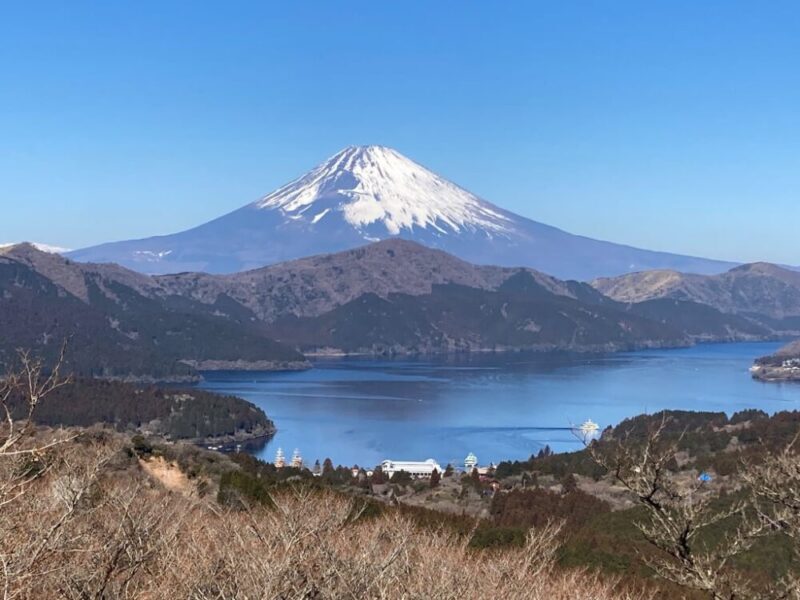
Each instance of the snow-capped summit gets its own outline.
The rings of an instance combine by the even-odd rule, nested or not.
[[[484,200],[388,147],[378,146],[351,146],[341,151],[302,176],[238,210],[187,231],[145,239],[110,243],[70,253],[70,258],[95,262],[115,262],[150,274],[184,271],[233,272],[316,254],[333,253],[388,238],[406,239],[446,251],[474,263],[533,267],[561,278],[588,279],[656,268],[705,273],[720,273],[734,265],[730,263],[636,249],[574,235],[514,214]]]
[[[40,251],[52,254],[63,254],[69,252],[70,250],[66,248],[35,242],[15,242],[11,243],[0,243],[0,250],[9,249],[24,243],[28,243],[35,248]]]
[[[500,210],[390,148],[379,146],[351,146],[338,153],[305,175],[269,194],[255,203],[256,208],[279,211],[288,218],[314,224],[339,212],[346,223],[361,231],[379,224],[385,228],[384,235],[397,236],[404,230],[412,231],[416,228],[434,230],[443,234],[482,230],[500,233],[511,231],[512,222]]]

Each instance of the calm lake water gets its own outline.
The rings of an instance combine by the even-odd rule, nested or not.
[[[604,426],[616,424],[627,417],[666,408],[734,412],[746,408],[759,408],[769,412],[800,409],[800,384],[767,384],[753,381],[747,372],[754,358],[776,351],[780,343],[705,344],[693,348],[592,356],[524,354],[484,354],[450,358],[381,360],[354,358],[318,360],[311,371],[290,373],[223,372],[206,374],[204,389],[241,396],[261,407],[274,420],[279,431],[274,438],[253,453],[271,462],[278,446],[289,456],[298,447],[307,463],[330,457],[336,464],[373,466],[386,458],[412,460],[430,458],[461,465],[468,452],[474,452],[482,463],[507,459],[525,459],[547,444],[559,452],[579,447],[568,428],[589,418]]]

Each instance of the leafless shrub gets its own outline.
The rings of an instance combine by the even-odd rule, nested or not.
[[[697,590],[716,600],[799,598],[795,580],[779,582],[769,587],[751,583],[731,566],[731,560],[750,549],[758,539],[782,528],[790,535],[798,534],[800,499],[800,463],[797,453],[788,449],[778,456],[771,456],[763,467],[746,467],[743,479],[750,486],[751,496],[738,501],[720,503],[716,492],[687,472],[680,473],[673,468],[681,437],[668,439],[665,433],[666,415],[659,424],[651,428],[642,440],[625,439],[588,444],[587,448],[595,461],[607,469],[647,510],[648,519],[636,525],[646,539],[659,553],[642,558],[659,576],[680,586]],[[719,542],[711,543],[705,533],[724,522],[732,529]]]
[[[378,599],[411,598],[451,599],[497,597],[514,599],[579,598],[598,600],[626,597],[614,592],[612,583],[601,581],[582,572],[559,572],[553,566],[558,526],[551,526],[531,533],[524,549],[485,553],[470,550],[465,540],[443,532],[436,534],[420,529],[396,514],[353,521],[353,501],[331,494],[309,496],[307,491],[274,497],[276,510],[258,509],[220,514],[219,521],[205,521],[203,527],[192,528],[190,550],[180,558],[189,568],[172,574],[172,578],[164,581],[164,592],[179,590],[177,596],[193,598],[373,598]],[[217,538],[221,523],[226,523],[230,535]]]
[[[378,599],[411,598],[449,599],[496,597],[510,598],[606,600],[631,597],[615,590],[614,584],[580,571],[563,571],[553,566],[559,527],[555,524],[530,533],[525,548],[491,552],[471,550],[464,539],[448,533],[421,529],[396,513],[361,519],[355,501],[335,494],[299,490],[274,497],[274,509],[226,510],[211,502],[164,490],[133,465],[130,472],[109,472],[101,467],[121,447],[119,441],[98,445],[70,444],[59,451],[71,455],[34,484],[23,500],[4,510],[0,533],[4,568],[4,598],[34,599],[51,598],[181,598],[198,599],[325,598]]]
[[[777,453],[768,453],[762,463],[746,463],[742,477],[749,489],[751,505],[760,524],[767,530],[781,533],[792,539],[792,549],[796,560],[800,560],[800,451],[798,444],[800,432],[787,446]],[[781,588],[786,590],[785,598],[800,598],[800,576],[790,573],[781,583]]]
[[[70,378],[62,376],[61,372],[64,362],[65,345],[52,369],[46,372],[43,360],[33,357],[28,351],[19,351],[18,356],[18,365],[7,372],[0,380],[0,475],[0,508],[12,502],[24,493],[27,484],[33,479],[43,474],[49,468],[44,456],[48,450],[67,440],[68,436],[52,436],[44,442],[31,439],[35,429],[32,417],[39,403],[48,395],[69,382]],[[24,413],[21,418],[14,414],[20,410]]]
[[[4,457],[36,454],[46,449],[40,446],[24,448],[21,444],[34,428],[32,417],[39,403],[49,394],[70,382],[71,378],[62,376],[61,371],[64,364],[66,345],[64,345],[58,358],[51,369],[46,370],[44,360],[35,357],[28,351],[19,351],[18,356],[19,364],[17,368],[9,370],[0,382],[0,407],[4,421],[0,439],[0,456]],[[10,402],[16,396],[20,396],[24,399],[26,414],[21,418],[14,418],[14,410]],[[51,440],[49,445],[54,445],[58,440]]]

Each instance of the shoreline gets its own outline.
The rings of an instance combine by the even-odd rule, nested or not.
[[[363,349],[348,351],[336,348],[320,348],[302,352],[309,359],[302,361],[249,361],[240,359],[234,360],[185,360],[180,362],[197,370],[198,374],[177,375],[158,377],[150,375],[99,376],[95,379],[145,385],[178,385],[183,384],[196,385],[204,382],[203,372],[211,373],[224,371],[243,372],[300,372],[315,368],[314,360],[349,358],[387,359],[421,357],[447,357],[496,354],[509,355],[513,354],[560,355],[566,354],[587,355],[618,354],[651,350],[676,350],[711,344],[766,343],[782,341],[780,336],[747,337],[734,339],[696,336],[679,342],[654,340],[638,343],[611,343],[569,347],[546,344],[518,347],[495,347],[431,348],[417,349],[405,348]],[[776,375],[757,376],[754,372],[755,366],[763,369],[763,365],[755,365],[751,370],[753,378],[762,381],[800,381],[800,373],[795,377]]]
[[[180,361],[198,372],[196,374],[156,376],[149,374],[136,374],[101,376],[95,376],[91,378],[104,381],[127,383],[137,385],[196,385],[204,381],[203,372],[234,371],[289,372],[309,370],[314,367],[310,361],[261,361],[227,360],[186,361]]]
[[[174,441],[181,441],[195,445],[207,449],[223,452],[230,452],[237,451],[237,447],[241,446],[243,451],[248,452],[245,447],[249,445],[258,445],[261,441],[265,445],[274,437],[278,430],[275,426],[270,430],[265,432],[240,435],[227,435],[211,437],[180,440]]]
[[[352,351],[348,351],[336,348],[325,348],[302,351],[305,356],[316,358],[336,358],[359,357],[382,358],[421,356],[447,356],[477,354],[506,354],[521,353],[550,354],[595,354],[628,352],[652,349],[676,349],[692,347],[698,343],[717,342],[713,340],[702,340],[702,342],[687,339],[677,344],[677,340],[669,341],[663,341],[651,340],[646,342],[633,344],[623,343],[606,343],[572,347],[547,344],[514,347],[508,346],[488,347],[429,348],[417,349],[398,347],[382,349],[360,349]],[[746,341],[769,341],[767,340],[727,340],[728,344]]]
[[[450,356],[476,354],[510,354],[514,353],[549,354],[576,354],[581,355],[622,353],[661,349],[666,350],[691,348],[699,345],[714,344],[763,343],[782,341],[782,336],[744,336],[739,338],[698,336],[688,337],[680,343],[673,341],[650,340],[640,343],[616,343],[596,344],[572,347],[547,344],[517,347],[438,348],[413,349],[407,348],[388,348],[383,350],[363,349],[348,351],[337,348],[322,348],[303,351],[304,356],[317,359],[359,357],[377,358]]]
[[[222,371],[271,371],[275,372],[296,371],[301,371],[313,368],[309,360],[294,361],[257,360],[253,361],[241,359],[231,360],[214,360],[182,360],[180,362],[189,366],[201,373],[205,371],[207,372]]]
[[[774,367],[759,365],[755,365],[750,369],[751,377],[755,380],[767,383],[800,383],[800,369],[794,368]]]

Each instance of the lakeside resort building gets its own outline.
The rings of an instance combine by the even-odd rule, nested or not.
[[[424,461],[397,461],[387,459],[382,462],[381,466],[383,473],[390,477],[400,471],[404,471],[415,477],[425,478],[430,477],[434,470],[443,473],[442,467],[433,459],[428,459]]]

